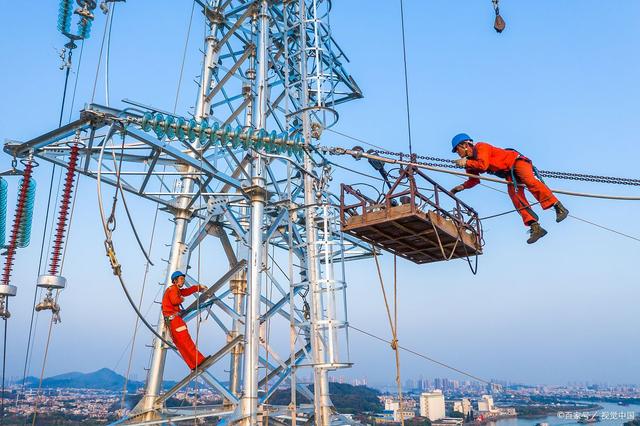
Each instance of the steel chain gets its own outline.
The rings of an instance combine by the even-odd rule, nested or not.
[[[566,180],[571,180],[600,183],[613,184],[632,186],[640,186],[640,179],[593,175],[577,173],[551,171],[545,170],[539,170],[538,173],[543,177]],[[462,168],[455,165],[453,160],[442,158],[419,155],[415,158],[427,160],[430,162],[417,162],[417,164],[434,167],[455,168]],[[410,158],[409,154],[398,152],[379,150],[371,150],[367,152],[375,155],[390,156],[395,156],[401,158],[405,157]]]

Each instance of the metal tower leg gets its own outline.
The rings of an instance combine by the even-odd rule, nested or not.
[[[234,395],[238,396],[241,376],[242,364],[242,357],[243,349],[242,345],[236,345],[231,353],[230,368],[230,378],[229,389]],[[231,290],[233,294],[234,308],[236,312],[244,312],[244,297],[246,296],[247,278],[246,271],[240,271],[231,281]],[[241,334],[241,320],[234,320],[233,323],[231,333],[228,337],[229,341]]]
[[[145,416],[145,420],[150,420],[154,418],[154,413],[149,411],[154,409],[155,400],[160,394],[162,383],[167,348],[163,342],[155,338],[153,345],[153,354],[146,385],[144,396],[134,411],[145,412],[149,412]],[[181,208],[176,211],[174,218],[175,218],[174,232],[165,282],[165,289],[170,283],[170,276],[173,271],[182,268],[183,256],[185,252],[185,239],[190,216],[189,210],[183,209],[189,201],[190,197],[181,197],[178,202]],[[162,311],[160,311],[157,328],[157,333],[164,336],[165,330],[165,326]],[[191,192],[192,179],[186,178],[182,180],[183,186],[183,192]]]
[[[261,280],[263,265],[263,236],[264,208],[266,201],[266,171],[263,158],[257,151],[252,154],[251,177],[251,187],[246,191],[251,197],[250,243],[247,288],[247,302],[245,318],[245,340],[243,374],[243,395],[240,402],[241,425],[254,426],[258,421],[258,376],[260,336],[260,320]],[[259,23],[258,46],[258,63],[256,93],[255,127],[260,128],[265,126],[267,114],[268,88],[267,74],[268,70],[269,21],[267,0],[261,1],[257,18]]]

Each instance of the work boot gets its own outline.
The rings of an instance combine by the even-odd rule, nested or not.
[[[562,221],[568,216],[569,212],[562,204],[562,203],[558,201],[554,206],[553,206],[556,212],[556,222],[559,222],[558,223]]]
[[[532,244],[547,234],[546,230],[542,228],[538,222],[533,222],[530,226],[530,231],[529,229],[530,236],[527,241],[528,244]]]

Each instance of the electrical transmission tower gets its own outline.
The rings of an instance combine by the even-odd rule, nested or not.
[[[337,105],[361,97],[360,89],[342,65],[349,60],[333,39],[329,23],[331,0],[217,0],[200,2],[208,27],[201,79],[194,114],[189,118],[128,101],[131,106],[122,110],[93,104],[81,111],[79,119],[25,143],[8,143],[4,150],[17,158],[36,157],[67,168],[72,150],[76,150],[76,171],[111,186],[125,197],[143,197],[158,204],[171,215],[174,228],[164,285],[170,284],[170,274],[177,269],[187,272],[187,284],[196,282],[189,272],[192,254],[206,237],[219,241],[220,252],[205,254],[211,257],[224,254],[230,266],[195,303],[184,310],[183,319],[188,322],[204,311],[214,319],[206,324],[226,336],[202,366],[170,389],[163,392],[164,363],[171,348],[166,341],[155,337],[144,397],[122,421],[127,424],[172,422],[214,417],[224,423],[258,424],[268,418],[294,423],[312,420],[318,425],[327,425],[338,419],[329,397],[328,371],[349,366],[344,261],[368,254],[370,249],[357,239],[340,234],[337,199],[330,191],[331,166],[313,149],[323,130],[338,122]],[[225,400],[219,405],[167,409],[165,402],[196,378],[218,391]],[[291,388],[291,405],[278,406],[268,403],[276,390]],[[115,273],[123,280],[116,249],[109,235],[105,244]],[[300,369],[313,372],[313,388],[299,382]],[[165,338],[169,337],[161,313],[154,333]],[[226,363],[226,369],[212,367]]]

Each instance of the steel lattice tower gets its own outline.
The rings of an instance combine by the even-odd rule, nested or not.
[[[361,97],[360,89],[342,65],[349,60],[332,38],[329,22],[331,0],[216,0],[201,4],[209,27],[197,103],[192,117],[182,117],[139,104],[122,110],[91,104],[81,112],[79,120],[23,143],[7,143],[5,151],[20,158],[30,154],[66,168],[70,156],[69,137],[83,134],[77,171],[131,195],[147,198],[170,212],[174,227],[165,283],[174,269],[188,271],[192,253],[206,237],[215,237],[230,266],[210,288],[215,296],[185,310],[184,321],[195,319],[200,311],[208,311],[226,337],[203,371],[195,372],[163,394],[162,387],[168,345],[156,337],[143,399],[122,422],[152,424],[216,416],[221,422],[254,425],[266,416],[294,423],[314,417],[316,425],[329,425],[335,417],[328,391],[328,371],[349,366],[344,261],[367,253],[369,249],[356,239],[339,233],[336,197],[330,192],[331,166],[313,149],[324,129],[337,123],[336,105]],[[224,404],[185,409],[167,409],[164,402],[197,376],[224,396]],[[288,406],[270,406],[267,401],[282,384],[290,384],[292,403]],[[303,368],[313,369],[314,392],[299,383],[297,371]],[[267,329],[290,337],[287,349],[270,344]],[[207,369],[220,362],[228,362],[228,373],[217,375]],[[155,332],[167,336],[161,312]],[[314,403],[308,406],[295,401],[299,393]],[[163,190],[150,190],[152,181],[160,182]],[[104,166],[105,158],[113,159],[114,168]],[[277,291],[266,292],[265,281]],[[187,272],[188,283],[196,282]]]

